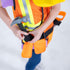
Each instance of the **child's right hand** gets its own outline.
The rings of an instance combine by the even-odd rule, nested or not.
[[[29,34],[23,31],[21,31],[17,25],[13,25],[11,28],[11,29],[15,35],[16,36],[21,40],[23,40],[25,38],[24,35],[28,35]]]

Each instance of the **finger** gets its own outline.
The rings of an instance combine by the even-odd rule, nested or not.
[[[19,29],[18,34],[21,34],[28,35],[28,33],[20,30]]]
[[[26,32],[21,31],[21,34],[28,35],[28,33]]]
[[[24,35],[23,37],[19,36],[19,39],[22,40],[24,39]]]
[[[17,37],[21,40],[25,39],[24,38],[24,35],[23,37],[19,34],[17,34]]]
[[[22,39],[23,41],[25,37],[23,35]]]

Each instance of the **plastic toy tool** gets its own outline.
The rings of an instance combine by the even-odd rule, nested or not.
[[[28,18],[27,17],[23,17],[23,18],[18,17],[14,19],[11,25],[12,27],[15,23],[16,24],[19,26],[20,30],[28,33],[28,31],[27,31],[25,26],[24,28],[21,22],[27,22],[28,20]],[[24,41],[26,42],[30,41],[35,37],[31,34],[27,35],[23,35],[25,36]]]

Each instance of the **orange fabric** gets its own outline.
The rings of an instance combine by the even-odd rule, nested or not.
[[[23,17],[21,11],[18,1],[19,0],[15,0],[16,9],[14,11],[14,8],[12,6],[14,17],[14,18],[19,17],[17,16]]]
[[[62,11],[60,11],[58,15],[62,16],[64,17],[60,18],[56,17],[56,18],[58,21],[62,21],[65,17],[66,16],[66,12]]]
[[[40,39],[42,40],[39,40],[34,43],[34,48],[36,49],[34,49],[36,54],[40,54],[44,52],[46,49],[46,40],[44,39]]]
[[[32,54],[32,52],[33,44],[28,42],[25,42],[24,46],[23,44],[23,48],[21,56],[25,58],[31,58]]]
[[[30,3],[33,15],[35,24],[39,23],[42,19],[42,8],[37,6],[34,4],[32,0],[30,0]],[[50,8],[49,7],[45,7],[43,8],[44,10],[44,21],[47,17],[47,12],[48,14],[50,12]]]

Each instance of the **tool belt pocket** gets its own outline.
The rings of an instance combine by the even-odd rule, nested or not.
[[[25,45],[24,43],[22,51],[21,56],[25,58],[31,58],[32,56],[32,52],[33,44],[28,42],[25,42]]]
[[[34,50],[36,54],[40,54],[44,52],[46,49],[46,43],[47,43],[45,39],[43,39],[36,41],[34,44]]]

